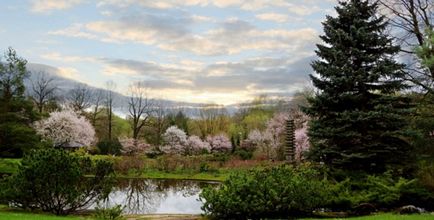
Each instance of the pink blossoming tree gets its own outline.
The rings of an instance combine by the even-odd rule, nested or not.
[[[151,148],[151,145],[148,144],[142,141],[134,139],[135,138],[126,138],[124,139],[120,139],[119,141],[122,146],[121,153],[125,155],[137,155],[145,153],[145,151]]]
[[[232,150],[232,145],[229,139],[226,135],[222,134],[218,134],[220,135],[210,136],[208,136],[206,140],[210,144],[211,148],[211,152],[230,152],[228,151]]]
[[[188,136],[187,144],[189,151],[190,154],[198,154],[206,152],[211,152],[211,148],[210,144],[206,141],[201,140],[200,137],[193,135],[189,137]]]

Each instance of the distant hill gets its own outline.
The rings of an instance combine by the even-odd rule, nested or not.
[[[75,80],[63,77],[59,73],[59,69],[48,65],[32,63],[28,63],[27,68],[30,73],[29,77],[25,81],[26,88],[31,88],[32,82],[36,80],[37,74],[40,72],[44,72],[54,79],[58,89],[56,94],[62,102],[67,102],[66,98],[72,89],[79,85],[86,86],[93,91],[97,90],[106,91],[106,89],[97,88],[80,82]],[[175,112],[181,110],[189,116],[192,117],[198,117],[201,109],[210,104],[200,103],[177,102],[163,99],[155,100],[166,108],[171,109]],[[128,101],[129,97],[117,92],[114,92],[115,106],[114,110],[116,114],[122,117],[126,116],[128,113]],[[241,103],[223,106],[229,115],[235,114],[240,109],[252,107],[252,103],[245,102],[247,103]],[[264,105],[271,106],[282,104],[281,100],[268,100]],[[28,94],[30,94],[31,90],[27,90]]]

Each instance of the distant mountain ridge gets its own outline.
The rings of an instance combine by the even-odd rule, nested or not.
[[[29,77],[24,81],[26,88],[31,88],[32,84],[37,78],[37,73],[44,72],[54,79],[56,84],[58,88],[57,92],[57,96],[64,100],[68,95],[72,89],[73,89],[78,85],[85,86],[89,88],[93,91],[101,90],[105,93],[106,89],[94,87],[90,85],[68,78],[63,77],[59,74],[60,70],[58,68],[43,64],[29,63],[27,65],[27,70],[30,72]],[[158,99],[154,101],[156,101],[165,107],[171,109],[175,112],[181,110],[186,114],[191,117],[198,117],[199,115],[200,109],[210,105],[205,103],[197,103],[179,102],[170,100],[162,99]],[[114,92],[114,100],[115,98],[114,109],[115,113],[121,116],[124,116],[128,114],[128,101],[129,97],[118,92]],[[252,107],[252,103],[246,102],[223,106],[226,110],[228,114],[233,115],[240,109]],[[270,106],[278,104],[279,100],[269,100],[264,104]]]

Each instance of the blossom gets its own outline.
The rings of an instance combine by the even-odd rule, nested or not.
[[[226,135],[222,134],[218,134],[220,135],[210,136],[208,136],[206,140],[207,140],[211,147],[211,151],[214,152],[227,152],[231,150],[232,149],[232,145],[229,139]]]
[[[78,115],[72,110],[64,110],[50,113],[50,116],[46,119],[41,120],[35,123],[34,126],[38,134],[42,136],[44,139],[52,141],[55,147],[77,147],[88,146],[92,144],[95,140],[95,130],[86,118]]]
[[[120,139],[119,141],[122,146],[121,152],[122,154],[131,155],[137,155],[143,153],[148,149],[150,148],[150,145],[142,141],[133,139],[134,138],[126,138],[124,139]]]
[[[177,127],[178,126],[170,126],[163,135],[163,138],[166,144],[166,145],[162,147],[162,151],[166,153],[173,153],[184,154],[186,150],[187,142],[187,136],[185,132]]]

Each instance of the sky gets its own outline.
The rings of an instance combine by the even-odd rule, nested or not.
[[[0,10],[0,48],[4,51],[10,46],[31,63],[44,64],[55,68],[56,74],[97,87],[104,88],[108,80],[116,83],[116,91],[128,96],[128,88],[132,83],[140,81],[146,86],[150,97],[185,102],[223,104],[225,105],[249,101],[259,95],[266,94],[270,97],[289,97],[296,92],[302,90],[309,82],[310,64],[315,58],[315,44],[320,42],[319,37],[325,16],[334,14],[335,0],[145,0],[18,0],[14,1],[3,1]]]

